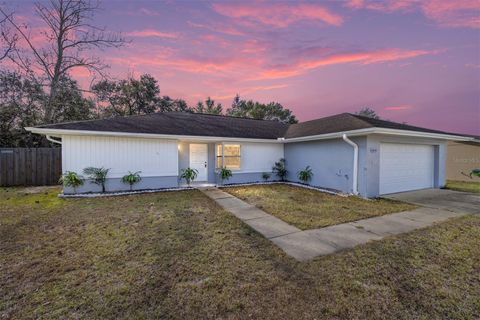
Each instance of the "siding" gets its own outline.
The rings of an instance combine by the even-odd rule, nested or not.
[[[472,179],[462,174],[462,172],[468,175],[472,169],[480,168],[480,143],[468,143],[448,142],[447,147],[446,179],[450,180],[471,181],[480,181],[480,178],[474,177]]]
[[[91,166],[96,167],[103,167],[110,168],[109,178],[119,178],[131,171],[141,171],[141,177],[178,176],[178,155],[177,142],[173,140],[159,139],[130,138],[118,137],[82,136],[74,136],[66,135],[62,137],[62,171],[73,171],[81,174],[84,168]]]

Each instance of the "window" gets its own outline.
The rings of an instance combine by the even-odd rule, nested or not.
[[[224,167],[228,169],[240,169],[241,160],[240,149],[240,145],[228,144],[218,144],[216,152],[217,157],[216,160],[216,168],[220,168]]]

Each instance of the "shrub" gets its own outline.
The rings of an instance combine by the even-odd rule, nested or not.
[[[267,172],[263,172],[262,175],[263,180],[266,182],[270,179],[271,175],[271,174]]]
[[[218,169],[218,171],[217,172],[221,180],[222,184],[223,184],[224,181],[227,180],[232,177],[232,172],[231,170],[224,167],[225,168]]]
[[[190,183],[195,180],[198,174],[198,170],[190,168],[185,168],[187,169],[182,169],[181,172],[180,178],[185,179],[187,183],[188,186],[190,186]]]
[[[83,170],[84,174],[88,175],[94,184],[101,185],[102,189],[102,192],[105,192],[105,184],[107,175],[110,169],[102,168],[104,167],[98,168],[92,167],[88,167]]]
[[[141,181],[141,178],[139,174],[142,172],[140,171],[138,171],[133,173],[129,171],[130,172],[126,175],[122,177],[122,182],[126,184],[129,184],[130,188],[130,191],[132,191],[132,189],[133,185]]]
[[[472,176],[480,177],[480,169],[474,169],[470,172],[469,176],[470,174],[470,178],[472,178]]]
[[[75,193],[76,193],[76,188],[84,184],[84,180],[82,176],[77,175],[77,173],[71,171],[67,171],[60,177],[59,182],[63,184],[64,186],[73,188]]]
[[[307,166],[304,170],[299,171],[297,175],[299,180],[306,184],[308,184],[311,179],[312,179],[313,173],[311,168],[309,167],[311,166]]]
[[[286,175],[287,177],[288,172],[285,167],[286,161],[284,158],[281,158],[277,163],[276,161],[274,165],[272,168],[272,172],[276,174],[281,180],[281,181],[285,181]]]

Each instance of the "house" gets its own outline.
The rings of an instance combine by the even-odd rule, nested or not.
[[[474,169],[480,169],[480,137],[476,136],[472,136],[473,140],[471,141],[448,141],[447,146],[446,175],[446,180],[471,181],[480,181],[480,178],[474,176],[470,177],[467,175]]]
[[[233,176],[227,183],[245,183],[262,181],[262,173],[271,171],[273,163],[285,157],[289,181],[298,181],[297,172],[309,165],[313,171],[312,185],[360,195],[364,197],[375,197],[384,194],[427,188],[439,188],[445,185],[446,141],[467,141],[473,138],[345,113],[297,124],[287,125],[279,122],[214,115],[173,112],[54,124],[27,128],[31,132],[46,135],[48,139],[62,144],[62,171],[73,171],[81,174],[83,169],[90,166],[110,168],[107,191],[115,191],[129,189],[120,180],[129,171],[140,171],[143,178],[136,188],[141,189],[178,187],[181,182],[179,176],[182,169],[190,167],[198,170],[197,182],[217,183],[216,168],[226,167],[232,170]],[[99,190],[97,185],[87,183],[76,192],[90,192]],[[67,188],[66,193],[73,192]]]

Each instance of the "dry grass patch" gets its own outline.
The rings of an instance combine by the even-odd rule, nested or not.
[[[257,185],[233,187],[221,189],[227,192],[297,227],[304,230],[324,227],[337,224],[359,220],[361,219],[414,209],[416,206],[402,202],[385,199],[380,199],[368,200],[358,197],[353,196],[345,197],[329,194],[318,191],[285,184],[272,184],[270,185]]]
[[[197,191],[175,192],[95,199],[58,199],[55,192],[27,194],[21,189],[0,190],[0,319],[7,319],[245,319],[346,319],[479,318],[480,269],[480,218],[472,216],[450,221],[435,227],[376,242],[334,255],[318,258],[308,263],[300,263],[288,257],[279,249]]]

